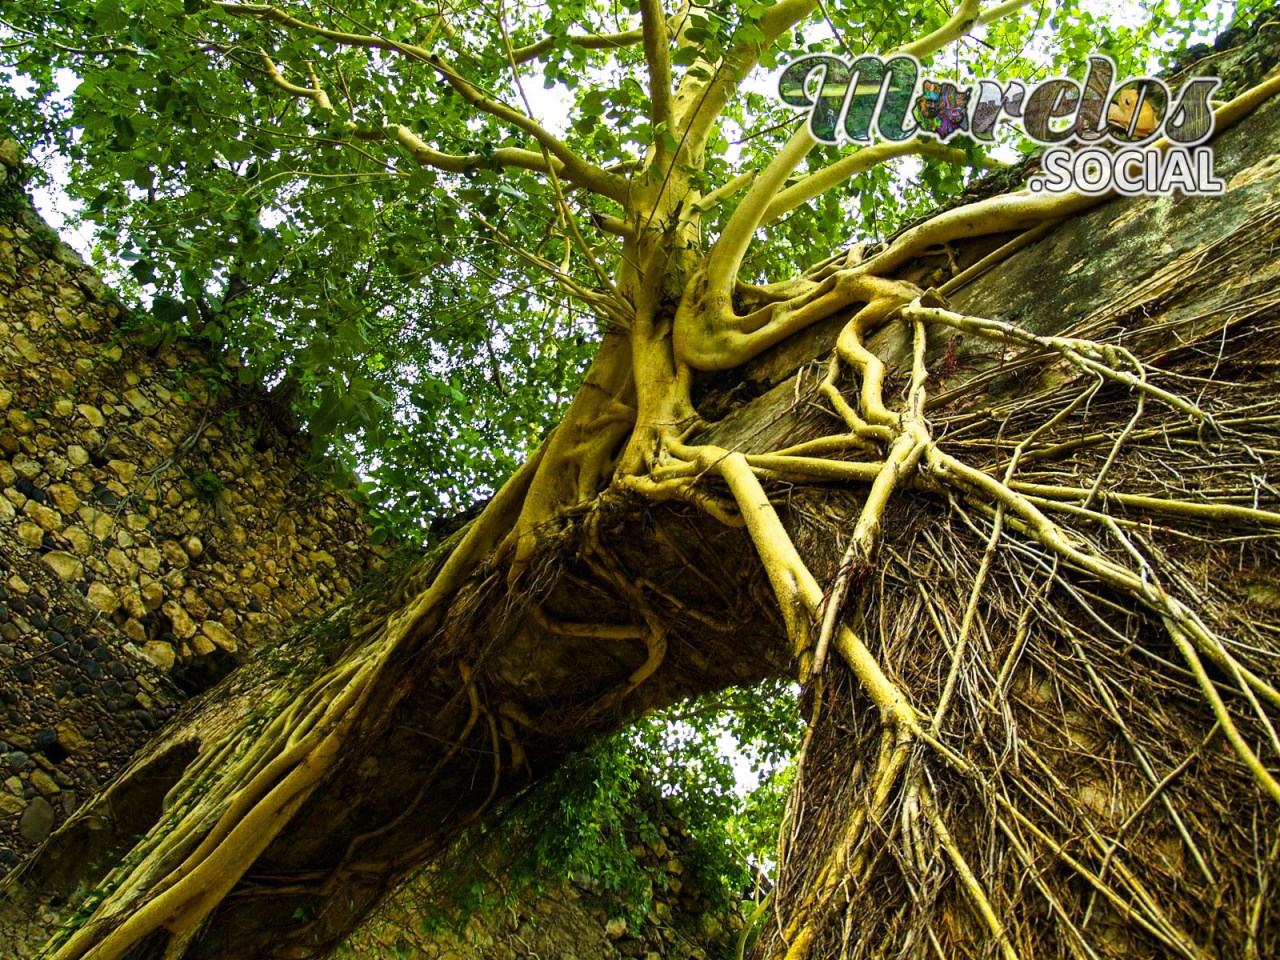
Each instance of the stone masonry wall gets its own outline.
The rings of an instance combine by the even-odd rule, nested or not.
[[[521,960],[534,957],[554,960],[730,960],[744,920],[739,910],[713,906],[689,867],[691,840],[675,818],[660,808],[650,813],[658,818],[657,835],[645,841],[636,836],[631,851],[646,879],[649,908],[642,917],[629,917],[616,898],[602,892],[598,879],[582,873],[536,890],[527,888],[503,903],[503,851],[496,848],[481,856],[492,864],[485,896],[489,906],[458,923],[440,920],[438,892],[453,881],[428,869],[419,874],[403,891],[376,911],[334,954],[336,960]]]
[[[181,702],[225,673],[246,649],[328,606],[380,560],[354,504],[314,479],[304,468],[305,439],[270,422],[263,392],[222,382],[217,361],[188,343],[153,351],[122,333],[123,310],[100,279],[34,215],[21,188],[16,146],[0,144],[0,699],[0,873],[13,864],[118,767]]]

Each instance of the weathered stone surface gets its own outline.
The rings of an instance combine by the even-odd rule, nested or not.
[[[47,532],[56,532],[62,530],[63,522],[61,515],[56,511],[34,500],[28,500],[24,506],[23,511],[37,524]]]
[[[136,551],[135,556],[138,564],[146,571],[150,573],[155,573],[159,571],[164,560],[163,554],[158,549],[151,547],[141,547]]]
[[[230,653],[236,652],[238,646],[234,635],[221,623],[211,620],[205,620],[201,626],[201,631],[216,647]]]
[[[64,551],[51,551],[42,558],[61,580],[78,580],[83,577],[84,569],[82,562],[71,554]]]
[[[27,480],[34,480],[44,470],[41,462],[25,455],[19,454],[13,458],[12,464],[5,464],[8,474],[5,479],[6,486],[12,485],[16,478],[20,477]]]
[[[222,361],[196,344],[180,342],[156,351],[129,338],[119,304],[78,257],[30,228],[36,221],[7,171],[0,186],[0,692],[6,693],[0,748],[0,775],[10,774],[0,789],[0,872],[100,785],[175,711],[191,679],[180,689],[161,678],[185,657],[238,655],[338,598],[335,577],[306,551],[326,551],[352,583],[381,562],[355,506],[306,473],[307,438],[279,431],[261,411],[262,391],[219,382],[216,391],[203,378]],[[306,548],[277,549],[275,527],[281,517],[293,517]],[[269,557],[275,564],[253,591],[235,579],[239,570]],[[331,590],[302,597],[293,585],[319,573]],[[216,496],[203,495],[191,479],[207,471],[224,487]]]
[[[153,416],[159,411],[154,403],[137,389],[125,390],[124,398],[131,407],[141,415],[148,417]]]
[[[94,538],[82,527],[78,525],[66,527],[62,532],[62,536],[69,542],[73,552],[80,556],[87,556],[92,553],[95,546]]]
[[[57,509],[66,516],[74,515],[81,505],[81,501],[75,491],[70,485],[64,483],[51,485],[48,489],[48,495],[52,498]]]
[[[170,540],[166,540],[161,545],[161,552],[165,559],[172,567],[183,568],[187,566],[189,562],[189,557],[179,544]]]
[[[45,798],[38,796],[32,800],[19,820],[18,830],[23,839],[32,844],[41,842],[49,836],[55,822],[55,816],[53,808]]]
[[[164,600],[164,588],[158,581],[148,581],[143,584],[141,592],[141,596],[146,609],[151,611],[159,609]]]
[[[189,641],[189,645],[192,652],[196,657],[202,657],[212,653],[217,649],[208,637],[203,634],[194,634]]]
[[[107,584],[95,581],[89,585],[86,599],[91,606],[101,612],[110,615],[120,608],[120,600]]]
[[[38,364],[42,358],[39,350],[27,335],[19,332],[13,335],[12,344],[17,350],[21,357],[29,364]]]
[[[169,600],[162,604],[161,610],[169,618],[174,635],[180,639],[187,639],[193,636],[197,630],[197,626],[183,607],[177,601]]]
[[[105,426],[106,422],[100,410],[91,404],[81,403],[76,407],[83,418],[94,428],[101,428]]]
[[[142,655],[164,670],[173,666],[176,656],[173,646],[167,642],[159,641],[147,641],[142,648]]]
[[[112,547],[107,552],[105,558],[108,565],[119,578],[124,581],[132,582],[138,570],[138,564],[133,560],[122,550],[116,547]]]
[[[32,771],[29,778],[32,785],[44,795],[51,797],[61,792],[61,787],[43,770],[37,769]]]
[[[59,724],[56,729],[58,743],[70,754],[87,754],[93,745],[86,739],[73,721],[68,720]]]

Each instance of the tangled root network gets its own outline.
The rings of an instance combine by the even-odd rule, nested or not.
[[[810,652],[812,725],[780,844],[781,876],[756,955],[774,957],[1266,957],[1280,955],[1280,930],[1270,905],[1280,851],[1279,624],[1278,514],[1265,478],[1275,470],[1280,403],[1271,372],[1280,364],[1280,297],[1262,281],[1240,283],[1223,309],[1136,317],[1126,302],[1108,303],[1062,336],[1040,336],[1010,324],[956,313],[936,294],[917,297],[888,321],[905,325],[916,346],[909,381],[894,384],[851,322],[821,390],[847,430],[755,462],[773,468],[764,485],[723,468],[767,564],[812,614],[813,634],[796,645]],[[795,494],[787,508],[769,506],[769,480],[819,472],[866,472],[871,493],[849,496],[859,523],[851,535]],[[923,362],[928,336],[936,343],[961,336],[969,362],[984,366],[959,389],[929,396],[937,377]],[[804,512],[793,541],[748,514]],[[836,572],[833,588],[815,595],[799,555]],[[1203,262],[1157,280],[1176,291]],[[1239,251],[1226,249],[1203,255],[1225,270]],[[1270,231],[1280,212],[1259,213],[1252,227]],[[974,406],[978,391],[1000,399]]]

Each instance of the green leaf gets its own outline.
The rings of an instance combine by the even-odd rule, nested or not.
[[[607,92],[596,89],[589,92],[585,95],[580,103],[580,109],[586,116],[600,116],[604,113],[608,105]]]
[[[154,298],[152,306],[152,314],[158,322],[173,327],[177,327],[186,319],[187,311],[185,306],[174,298],[164,295],[159,295]]]

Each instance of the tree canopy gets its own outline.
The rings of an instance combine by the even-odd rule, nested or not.
[[[934,1],[773,5],[755,0],[665,7],[640,3],[464,4],[366,2],[348,5],[16,0],[0,16],[0,61],[12,82],[0,88],[0,116],[27,148],[49,148],[72,160],[67,189],[96,230],[97,255],[150,311],[156,337],[195,334],[244,358],[243,376],[279,387],[318,441],[362,472],[372,497],[402,533],[490,494],[557,421],[612,315],[606,292],[623,243],[623,191],[675,161],[703,200],[698,243],[707,245],[723,231],[741,193],[727,193],[767,165],[802,119],[777,98],[775,68],[802,53],[886,52],[944,25],[954,11]],[[1080,70],[1087,54],[1101,48],[1136,74],[1194,36],[1209,35],[1232,15],[1233,5],[1194,0],[1114,6],[1065,0],[1048,4],[1006,3],[980,13],[981,25],[934,57],[938,74],[1037,77]],[[743,277],[758,281],[785,279],[857,239],[877,240],[961,188],[985,153],[963,137],[954,156],[846,169],[857,149],[816,147],[788,182],[817,169],[834,174],[817,197],[795,192],[764,219],[743,262]],[[669,99],[680,88],[707,100],[703,127],[676,143]],[[645,9],[671,33],[644,38]],[[651,100],[655,82],[667,86],[666,102]]]

